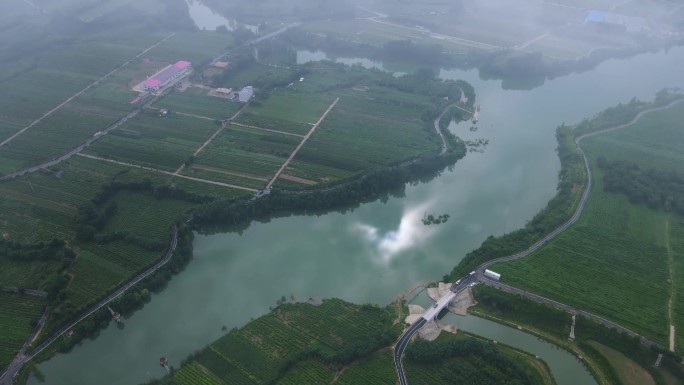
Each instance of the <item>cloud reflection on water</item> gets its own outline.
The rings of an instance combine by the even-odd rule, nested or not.
[[[431,201],[430,203],[426,203],[410,208],[405,209],[397,229],[382,233],[380,229],[372,225],[358,222],[353,225],[353,230],[361,234],[364,239],[373,245],[375,254],[381,262],[388,263],[397,255],[421,244],[437,232],[434,226],[427,226],[422,223],[421,219],[432,205]]]

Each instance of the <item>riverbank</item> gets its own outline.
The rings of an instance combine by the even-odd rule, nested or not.
[[[195,260],[186,273],[176,279],[140,313],[128,320],[125,333],[110,327],[96,342],[88,342],[74,352],[40,366],[49,380],[56,381],[73,372],[75,362],[86,362],[93,370],[80,371],[94,382],[116,368],[136,366],[135,362],[148,362],[156,368],[159,352],[169,356],[174,362],[216,339],[221,326],[240,326],[266,312],[282,295],[300,298],[337,296],[353,302],[387,303],[412,282],[432,281],[451,268],[466,251],[475,248],[487,235],[504,233],[520,227],[554,195],[558,171],[552,127],[561,121],[576,121],[606,106],[629,100],[627,95],[651,96],[657,90],[653,84],[664,84],[672,76],[662,71],[650,72],[651,78],[629,83],[628,90],[612,91],[611,84],[624,82],[635,71],[653,62],[666,63],[680,50],[668,54],[650,55],[632,61],[614,62],[594,73],[558,80],[537,91],[517,94],[514,100],[494,82],[473,82],[483,89],[482,101],[497,114],[486,114],[480,123],[479,134],[495,139],[486,153],[469,156],[431,182],[407,187],[405,196],[394,197],[324,216],[301,216],[283,217],[264,223],[255,223],[244,233],[196,237]],[[410,224],[419,221],[424,211],[436,211],[451,213],[452,219],[441,227],[417,226],[415,234]],[[231,294],[251,285],[253,281],[272,282],[268,287],[254,287],[247,298]],[[571,104],[558,101],[569,92],[588,96]],[[179,305],[184,310],[173,319],[164,318],[161,314],[172,314]],[[377,240],[359,231],[362,227],[377,232]],[[399,240],[410,239],[413,246],[403,249]],[[135,379],[147,378],[143,367]],[[607,86],[595,90],[598,80]],[[144,351],[138,351],[141,345],[150,347]],[[99,365],[100,360],[108,362],[106,366]],[[528,119],[536,111],[536,119]],[[97,362],[87,358],[97,356]]]
[[[261,218],[288,214],[293,211],[306,209],[323,211],[342,206],[357,205],[366,200],[374,200],[386,193],[401,188],[412,181],[432,177],[465,156],[465,145],[448,132],[446,135],[441,135],[443,152],[437,155],[425,155],[405,163],[366,174],[350,182],[343,183],[338,187],[327,187],[319,191],[308,191],[304,194],[290,194],[276,190],[266,196],[256,199],[227,201],[207,204],[193,211],[183,225],[185,235],[191,234],[190,229],[207,231],[221,225],[222,231],[239,228]],[[175,248],[176,232],[174,231],[173,246],[163,259],[152,268],[106,297],[97,307],[104,305],[144,278],[138,287],[117,300],[113,305],[128,317],[150,300],[150,292],[159,292],[172,277],[182,271],[191,258],[192,236],[183,243],[183,256],[175,261],[170,269],[155,271],[171,259],[171,252]],[[89,309],[86,315],[62,328],[47,340],[38,340],[41,344],[11,367],[10,379],[24,364],[36,356],[38,362],[48,359],[58,352],[67,352],[87,336],[97,335],[98,330],[107,326],[109,317],[104,313],[84,324],[80,322],[96,310]],[[103,190],[101,201],[107,201],[106,197],[131,188],[138,190],[146,186],[118,184],[112,184]],[[43,351],[54,341],[72,327],[77,332],[57,345]],[[19,381],[25,381],[29,372],[25,370],[20,372]],[[182,191],[176,191],[176,195],[186,196]],[[225,222],[226,218],[233,218],[234,222]],[[196,196],[188,195],[192,199],[202,199]],[[225,221],[216,221],[217,216]]]

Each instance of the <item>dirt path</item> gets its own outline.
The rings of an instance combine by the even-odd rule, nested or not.
[[[28,125],[0,143],[0,147],[1,147],[10,142],[20,135],[46,118],[80,95],[107,78],[136,59],[170,38],[176,34],[172,33],[167,36],[138,54],[112,70],[108,73],[93,82],[55,107],[44,114],[39,118],[35,120]]]
[[[294,133],[265,128],[249,125],[234,122],[230,124],[233,125],[241,127],[253,129],[270,132],[286,135],[299,137],[302,138],[306,136],[304,135],[296,134]]]
[[[673,305],[676,298],[675,282],[673,266],[674,262],[673,253],[670,244],[670,219],[668,216],[665,222],[665,230],[664,239],[668,257],[668,267],[670,287],[670,297],[668,303],[668,318],[670,326],[669,331],[669,350],[674,353],[675,347],[675,331],[673,311]]]
[[[226,187],[248,191],[252,192],[256,192],[256,189],[249,188],[242,186],[235,185],[219,182],[178,174],[171,172],[134,164],[114,160],[91,155],[80,153],[76,155],[87,158],[121,165],[129,167],[132,167],[176,177],[195,181],[210,184]]]
[[[301,148],[306,142],[325,118],[328,114],[335,106],[339,102],[340,98],[338,96],[335,100],[323,114],[316,123],[302,140],[299,144],[280,168],[265,188],[269,190],[280,175],[285,169],[296,155]]]
[[[192,164],[187,168],[204,170],[233,176],[260,181],[266,182],[269,180],[266,178],[260,177],[248,174],[236,172],[233,172],[210,166],[198,164]]]
[[[220,128],[212,135],[193,153],[193,157],[197,157],[225,128],[225,125],[221,125],[223,126]],[[230,118],[231,121],[238,117],[243,110],[250,104],[246,103]],[[181,164],[177,170],[172,174],[177,176],[181,176],[180,174],[186,166],[185,164]],[[214,119],[189,114],[179,113],[179,114],[201,118],[213,120]]]

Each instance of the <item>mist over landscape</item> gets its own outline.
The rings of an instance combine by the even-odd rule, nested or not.
[[[0,2],[0,306],[0,384],[165,384],[188,385],[261,384],[684,385],[684,206],[684,0],[471,0],[145,0],[7,0]]]

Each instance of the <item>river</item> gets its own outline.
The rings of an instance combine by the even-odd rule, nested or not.
[[[302,214],[254,224],[244,232],[195,237],[195,258],[183,273],[173,279],[162,293],[154,295],[150,303],[125,321],[125,328],[109,327],[95,341],[87,341],[67,355],[60,355],[38,366],[50,385],[106,384],[134,384],[164,375],[157,359],[164,354],[175,367],[185,357],[225,333],[222,328],[238,327],[265,313],[283,296],[298,299],[337,297],[354,302],[387,304],[398,294],[417,284],[438,280],[490,234],[501,234],[522,227],[555,193],[559,163],[555,151],[554,129],[561,123],[573,123],[620,102],[626,103],[633,97],[649,100],[664,86],[684,86],[681,64],[684,60],[684,48],[676,48],[669,51],[640,55],[628,60],[609,60],[590,72],[557,78],[529,91],[503,90],[500,81],[480,79],[476,71],[441,70],[440,77],[465,79],[474,86],[482,108],[477,132],[469,131],[470,124],[452,125],[451,129],[465,139],[486,138],[491,141],[484,153],[472,153],[433,181],[407,186],[405,195],[362,205],[356,209],[316,216]],[[550,362],[556,360],[550,353],[559,350],[548,343],[538,349],[524,340],[506,341],[500,336],[513,335],[519,331],[469,316],[464,328],[535,353]],[[559,364],[570,369],[554,372],[559,384],[594,384],[578,361],[567,352],[561,352]],[[419,221],[425,213],[450,214],[449,222],[436,226],[425,226]]]
[[[234,20],[230,20],[218,13],[214,11],[199,0],[186,0],[188,7],[188,12],[190,17],[199,29],[212,31],[221,26],[225,26],[227,30],[231,31],[241,26],[247,28],[256,34],[258,31],[258,26],[246,24],[241,24]]]

